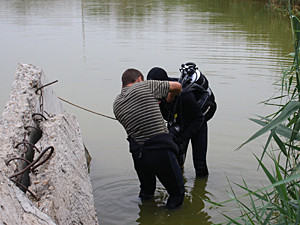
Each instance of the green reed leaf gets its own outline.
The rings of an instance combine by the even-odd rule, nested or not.
[[[300,109],[300,102],[292,101],[283,109],[279,116],[266,125],[261,129],[258,131],[253,135],[245,142],[236,149],[239,149],[246,144],[262,135],[276,127],[282,123],[286,120],[296,111]]]

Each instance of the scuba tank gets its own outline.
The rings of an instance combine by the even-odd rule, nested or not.
[[[206,103],[211,93],[204,87],[207,86],[208,88],[208,83],[204,75],[200,71],[196,65],[196,64],[192,62],[187,62],[189,63],[182,64],[179,70],[181,74],[178,81],[182,86],[182,91],[180,95],[176,97],[172,104],[170,112],[169,110],[168,125],[169,129],[176,128],[174,133],[178,133],[183,129],[183,124],[178,124],[178,116],[182,115],[182,109],[181,96],[192,91],[195,96],[198,105],[202,109]]]
[[[186,93],[187,92],[193,92],[195,95],[198,104],[201,109],[203,108],[206,103],[208,99],[212,93],[209,87],[208,86],[208,81],[198,68],[195,63],[191,62],[184,64],[183,63],[179,69],[181,73],[181,75],[178,81],[182,86],[182,94]]]
[[[209,83],[207,79],[201,72],[198,68],[195,63],[191,62],[189,62],[185,64],[182,64],[179,70],[180,70],[181,74],[180,81],[182,85],[183,89],[183,93],[186,92],[193,92],[196,98],[198,104],[200,108],[201,108],[206,121],[208,121],[213,117],[216,110],[217,106],[214,95],[212,91],[209,86]]]
[[[179,70],[181,74],[181,75],[178,81],[182,86],[182,92],[188,91],[191,86],[200,78],[201,74],[201,73],[198,69],[195,63],[189,62],[190,63],[182,64]]]
[[[183,128],[183,124],[178,121],[178,116],[182,115],[181,99],[181,95],[191,92],[194,94],[198,105],[202,111],[206,121],[210,120],[213,116],[216,110],[216,106],[215,99],[214,95],[209,86],[209,83],[207,79],[201,72],[198,68],[195,63],[191,62],[186,63],[181,65],[179,69],[180,73],[180,77],[178,81],[182,86],[182,91],[180,95],[176,97],[170,108],[168,119],[168,128],[170,129],[174,127],[177,132],[175,133],[179,133]]]

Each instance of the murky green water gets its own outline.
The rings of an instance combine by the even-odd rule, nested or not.
[[[0,41],[1,45],[0,58],[1,62],[0,105],[2,110],[8,98],[11,85],[18,63],[32,63],[42,68],[49,81],[60,80],[53,87],[59,96],[89,109],[112,116],[112,103],[121,86],[120,77],[123,71],[130,67],[137,68],[145,74],[154,66],[160,66],[166,69],[171,76],[179,76],[178,68],[183,62],[194,61],[208,78],[217,100],[218,108],[215,116],[209,123],[209,137],[208,164],[210,175],[208,179],[195,179],[191,158],[189,153],[184,174],[187,193],[182,209],[167,212],[163,206],[167,198],[165,191],[159,183],[154,202],[141,203],[137,196],[139,189],[124,130],[116,121],[94,115],[65,104],[66,110],[76,115],[80,123],[85,143],[93,158],[91,172],[91,177],[100,224],[108,225],[127,224],[208,224],[220,222],[225,219],[219,212],[226,212],[230,215],[237,215],[234,205],[221,209],[209,208],[209,204],[202,201],[200,197],[205,197],[217,202],[229,198],[226,192],[229,188],[226,178],[239,183],[244,178],[251,187],[260,187],[266,180],[260,171],[256,171],[257,165],[251,152],[260,153],[262,141],[251,143],[238,152],[233,151],[260,127],[247,120],[255,114],[265,115],[272,110],[258,103],[274,95],[277,89],[273,84],[281,77],[281,64],[286,65],[290,60],[284,56],[292,51],[292,41],[289,23],[289,19],[268,11],[260,1],[234,0],[213,0],[137,1],[115,0],[111,1],[97,0],[1,0],[0,5]]]

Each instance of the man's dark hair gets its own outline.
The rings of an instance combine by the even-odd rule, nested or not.
[[[140,77],[142,77],[142,80],[144,80],[144,76],[143,75],[139,70],[133,69],[128,69],[123,73],[122,78],[122,84],[123,86],[127,86],[129,84],[133,83]]]

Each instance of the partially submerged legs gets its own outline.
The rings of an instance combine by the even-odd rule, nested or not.
[[[184,194],[184,186],[182,173],[179,165],[177,161],[176,156],[172,151],[164,150],[150,150],[146,151],[143,151],[142,159],[138,157],[138,153],[132,153],[135,167],[141,184],[140,186],[141,190],[139,196],[143,199],[148,199],[153,197],[155,191],[156,185],[156,176],[166,189],[170,196],[167,201],[166,207],[169,209],[179,208],[183,204]]]

